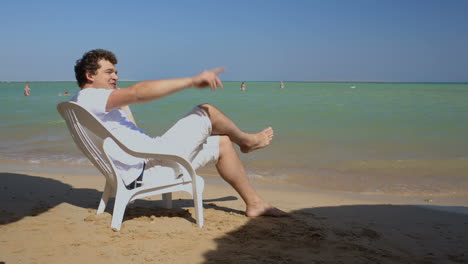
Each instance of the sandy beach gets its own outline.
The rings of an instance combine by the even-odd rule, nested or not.
[[[258,217],[250,218],[244,216],[244,204],[237,194],[225,183],[212,176],[204,177],[207,183],[204,194],[205,226],[201,229],[196,226],[194,219],[193,202],[187,193],[174,193],[174,209],[163,209],[159,196],[146,200],[140,200],[127,208],[121,232],[111,231],[110,225],[112,205],[101,215],[95,215],[105,178],[99,176],[21,172],[1,172],[0,195],[1,206],[0,219],[0,263],[10,264],[15,263],[468,263],[468,219],[466,199],[445,197],[433,200],[420,197],[377,196],[348,192],[332,192],[270,182],[253,181],[261,196],[283,209],[291,212],[291,217],[279,218]]]

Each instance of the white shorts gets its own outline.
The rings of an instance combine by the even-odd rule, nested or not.
[[[160,137],[155,138],[156,144],[161,152],[180,156],[190,161],[195,170],[204,166],[211,162],[216,162],[219,157],[219,136],[211,136],[212,128],[211,121],[205,111],[201,108],[196,106],[186,115],[182,118]],[[163,173],[164,171],[172,168],[164,166],[161,162],[155,161],[151,161],[146,164],[145,169],[144,176],[148,175],[157,175]]]

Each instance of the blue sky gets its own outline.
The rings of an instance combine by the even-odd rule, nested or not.
[[[222,75],[222,80],[243,81],[312,81],[347,80],[454,82],[468,82],[468,1],[458,0],[352,0],[316,0],[278,0],[142,1],[64,1],[37,1],[5,0],[1,2],[0,17],[0,80],[74,80],[73,66],[76,60],[87,50],[98,48],[109,49],[117,54],[119,61],[118,66],[120,79],[141,80],[190,76],[202,70],[220,66],[227,67],[227,72]]]

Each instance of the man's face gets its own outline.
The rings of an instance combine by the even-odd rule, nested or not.
[[[102,59],[101,60],[97,62],[100,66],[95,75],[87,74],[88,79],[92,82],[92,87],[96,88],[115,89],[117,88],[117,79],[118,81],[117,71],[116,67],[110,62],[106,60]]]

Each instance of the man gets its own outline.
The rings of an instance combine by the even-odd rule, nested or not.
[[[96,115],[115,136],[142,148],[155,148],[160,152],[179,155],[190,161],[195,169],[203,166],[212,161],[216,162],[216,167],[221,177],[231,185],[240,195],[246,204],[246,216],[286,216],[286,213],[272,206],[257,194],[247,177],[243,166],[232,143],[239,145],[242,152],[247,153],[265,147],[271,143],[273,132],[271,126],[255,134],[246,133],[238,128],[235,123],[225,116],[220,110],[209,104],[202,104],[197,106],[164,134],[159,137],[151,137],[137,126],[128,105],[148,102],[159,99],[190,87],[202,88],[209,87],[214,90],[223,85],[217,74],[223,72],[222,68],[202,72],[192,77],[172,79],[145,81],[139,82],[125,89],[118,89],[117,84],[118,77],[116,67],[117,59],[113,53],[105,50],[97,49],[85,53],[81,59],[77,60],[75,67],[75,73],[78,84],[82,90],[70,100],[81,105]],[[128,156],[124,157],[122,153],[114,153],[111,158],[127,173],[123,179],[126,185],[131,185],[142,173],[146,181],[161,176],[160,171],[174,169],[168,164],[152,163],[146,164],[142,161]]]

